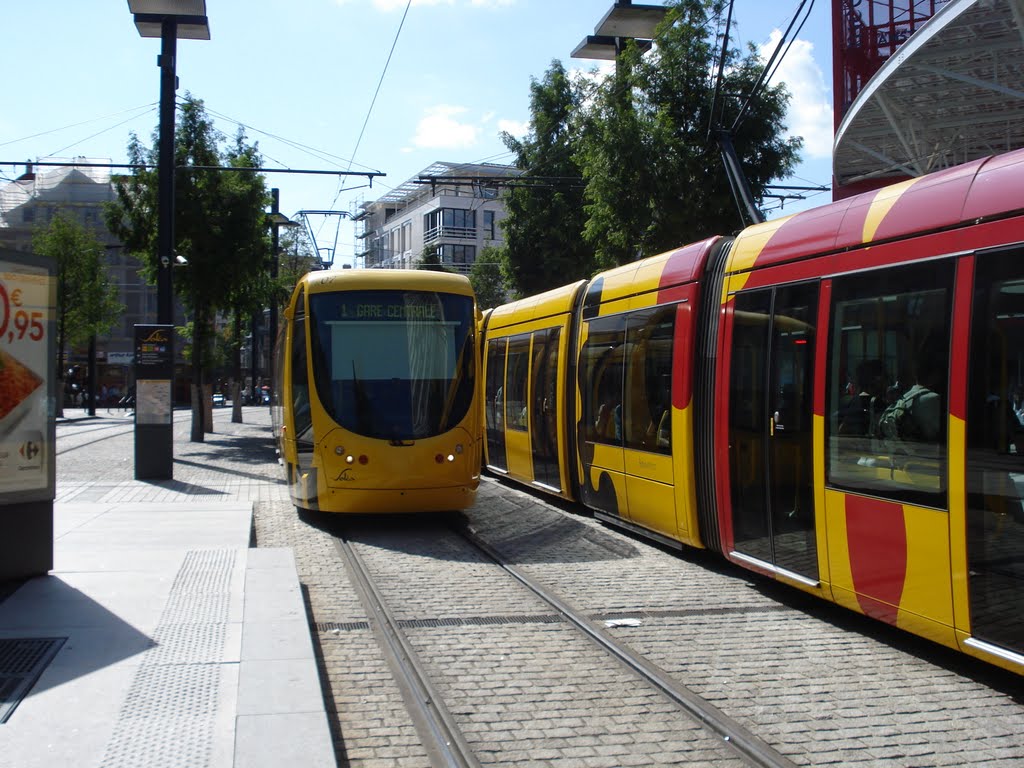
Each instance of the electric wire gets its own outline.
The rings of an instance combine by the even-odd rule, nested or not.
[[[399,39],[413,0],[409,0],[404,10],[390,50],[373,96],[350,159],[348,169],[350,170],[358,151],[367,126],[374,109],[375,105]],[[339,180],[338,188],[334,198],[329,208],[334,209],[341,194],[345,189],[343,180]],[[340,217],[336,226],[336,237],[341,224]],[[355,255],[353,255],[353,268],[355,265]],[[322,223],[321,231],[325,223]],[[310,227],[311,235],[313,229]],[[332,253],[332,263],[334,258]]]
[[[352,153],[353,163],[358,151],[359,147],[375,105],[378,96],[402,31],[407,16],[413,0],[408,0],[406,7],[404,11],[397,31],[372,99],[354,149]]]
[[[0,143],[0,147],[2,147],[28,140],[33,139],[96,122],[114,117],[118,117],[129,112],[136,112],[140,110],[147,110],[135,116],[137,117],[155,109],[157,105],[154,101],[151,103],[120,111],[112,114],[74,123],[69,125],[40,132],[30,135]]]
[[[349,171],[354,164],[364,170],[378,172],[378,169],[355,162],[353,158],[345,158],[294,140],[261,129],[204,106],[205,111],[209,114],[225,121],[275,140],[293,148],[303,151],[318,159],[339,166],[347,162]],[[287,167],[285,163],[280,164]]]
[[[54,157],[88,140],[104,134],[116,128],[120,127],[137,119],[147,113],[141,113],[106,128],[83,138],[51,153],[43,156],[46,157]]]

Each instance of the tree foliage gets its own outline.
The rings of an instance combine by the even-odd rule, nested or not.
[[[192,315],[192,355],[194,398],[200,393],[205,372],[213,361],[209,359],[213,322],[217,312],[250,311],[263,306],[269,295],[269,242],[265,210],[270,200],[263,176],[253,171],[229,171],[220,168],[258,168],[261,160],[257,147],[246,144],[244,132],[239,132],[230,148],[222,150],[224,139],[206,113],[202,101],[187,94],[179,109],[175,133],[175,192],[174,253],[186,263],[173,271],[175,295]],[[134,134],[128,148],[129,160],[139,167],[130,175],[116,181],[117,201],[108,208],[107,225],[145,265],[145,273],[154,281],[158,265],[157,240],[157,176],[158,140],[154,133],[152,148],[145,148]],[[202,440],[204,408],[193,408],[192,440]]]
[[[420,269],[443,272],[452,272],[453,270],[444,265],[440,251],[436,247],[426,246],[425,245],[416,264],[416,268]]]
[[[587,115],[580,160],[587,180],[586,207],[588,217],[585,234],[602,266],[614,266],[713,235],[734,232],[742,223],[724,170],[714,128],[731,125],[764,67],[751,46],[744,55],[728,46],[721,92],[726,95],[719,114],[711,114],[720,45],[714,21],[721,12],[721,0],[675,0],[656,34],[657,45],[643,57],[632,42],[618,62],[616,73],[600,85]],[[783,139],[788,95],[782,85],[767,87],[755,98],[732,139],[755,199],[762,199],[769,183],[793,171],[802,142],[799,138]]]
[[[581,108],[583,93],[579,84],[572,81],[560,62],[554,61],[542,79],[531,81],[531,117],[529,134],[520,140],[507,133],[502,134],[503,143],[515,154],[514,164],[527,175],[545,179],[510,188],[504,198],[507,215],[502,224],[507,256],[504,268],[515,291],[520,295],[531,295],[572,280],[588,276],[593,270],[592,251],[582,239],[584,223],[582,173],[576,159],[580,140],[577,118]]]
[[[752,46],[742,53],[729,41],[718,108],[713,103],[722,41],[716,25],[722,14],[723,0],[672,0],[652,49],[644,54],[631,41],[618,57],[614,73],[602,79],[572,81],[556,60],[541,81],[531,83],[531,131],[522,141],[502,135],[519,168],[531,176],[583,177],[583,190],[554,185],[543,189],[511,189],[506,195],[507,218],[502,222],[507,246],[507,269],[515,289],[523,294],[536,293],[604,269],[714,235],[732,233],[743,225],[724,168],[715,128],[731,125],[764,68]],[[762,200],[770,183],[792,172],[803,140],[783,138],[788,95],[782,85],[765,88],[753,101],[732,139],[754,197]]]
[[[110,282],[105,257],[105,248],[93,232],[65,212],[58,212],[44,229],[37,230],[33,237],[34,253],[51,258],[57,265],[57,378],[62,381],[67,350],[87,343],[92,336],[99,336],[109,332],[125,308],[117,300],[117,286]]]
[[[290,227],[282,230],[280,236],[278,262],[278,282],[273,288],[279,307],[285,307],[299,279],[307,273],[321,268],[320,260],[308,232],[305,227]]]
[[[504,261],[502,250],[493,246],[485,246],[471,267],[469,277],[475,293],[478,307],[482,309],[493,308],[507,301],[507,284],[503,267]]]

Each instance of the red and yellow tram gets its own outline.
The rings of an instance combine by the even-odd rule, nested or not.
[[[982,160],[746,229],[734,238],[714,238],[611,270],[584,281],[494,309],[482,322],[487,466],[494,472],[588,506],[601,519],[673,544],[708,548],[745,567],[1024,675],[1024,150]]]

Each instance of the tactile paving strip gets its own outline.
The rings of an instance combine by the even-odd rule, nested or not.
[[[133,768],[144,765],[153,768],[188,766],[198,768],[210,765],[213,751],[213,731],[219,698],[225,636],[229,616],[230,586],[235,557],[234,550],[189,551],[177,574],[159,623],[153,634],[154,647],[147,652],[136,672],[101,763],[102,768]]]
[[[12,639],[0,639],[0,724],[5,723],[59,650],[67,638],[16,638]]]

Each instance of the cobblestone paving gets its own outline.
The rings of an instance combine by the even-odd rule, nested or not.
[[[808,765],[952,766],[956,765],[1023,766],[1024,685],[1013,675],[985,667],[851,614],[834,621],[820,619],[838,614],[840,610],[785,590],[701,553],[669,554],[582,517],[571,517],[516,489],[494,482],[485,484],[469,518],[496,548],[579,608],[594,615],[624,615],[641,617],[640,627],[612,629],[612,633],[798,763]],[[794,597],[795,608],[779,601]]]
[[[730,746],[682,713],[669,699],[622,666],[565,622],[537,623],[536,618],[551,615],[552,609],[492,562],[486,562],[463,541],[437,524],[413,522],[401,530],[385,525],[353,535],[361,555],[400,622],[421,621],[428,626],[407,629],[417,654],[482,764],[500,766],[563,764],[611,768],[622,765],[682,765],[739,766],[744,764]],[[458,618],[471,623],[452,627],[447,621]],[[429,627],[430,620],[440,620],[441,627]]]
[[[706,552],[671,553],[488,479],[466,518],[479,535],[566,600],[594,617],[639,617],[641,626],[608,630],[803,766],[1024,766],[1024,687],[1021,680],[732,568]],[[432,578],[447,584],[398,607],[407,621],[447,616],[504,617],[499,632],[481,622],[454,627],[416,626],[409,632],[485,764],[581,766],[672,765],[693,748],[695,734],[681,727],[678,712],[560,624],[535,621],[549,610],[522,593],[496,592],[490,566],[450,546],[431,556],[422,541],[397,545],[374,541],[374,562],[395,584]],[[214,432],[202,443],[189,443],[189,413],[175,413],[174,480],[144,483],[133,479],[133,435],[130,415],[115,413],[58,423],[57,501],[181,501],[201,495],[204,502],[250,500],[254,503],[254,543],[259,546],[293,548],[307,603],[339,765],[365,768],[430,765],[330,536],[338,521],[322,515],[300,514],[290,505],[270,439],[267,409],[245,408],[243,424],[232,424],[228,408],[215,411]],[[732,764],[732,756],[707,753],[703,764]]]

